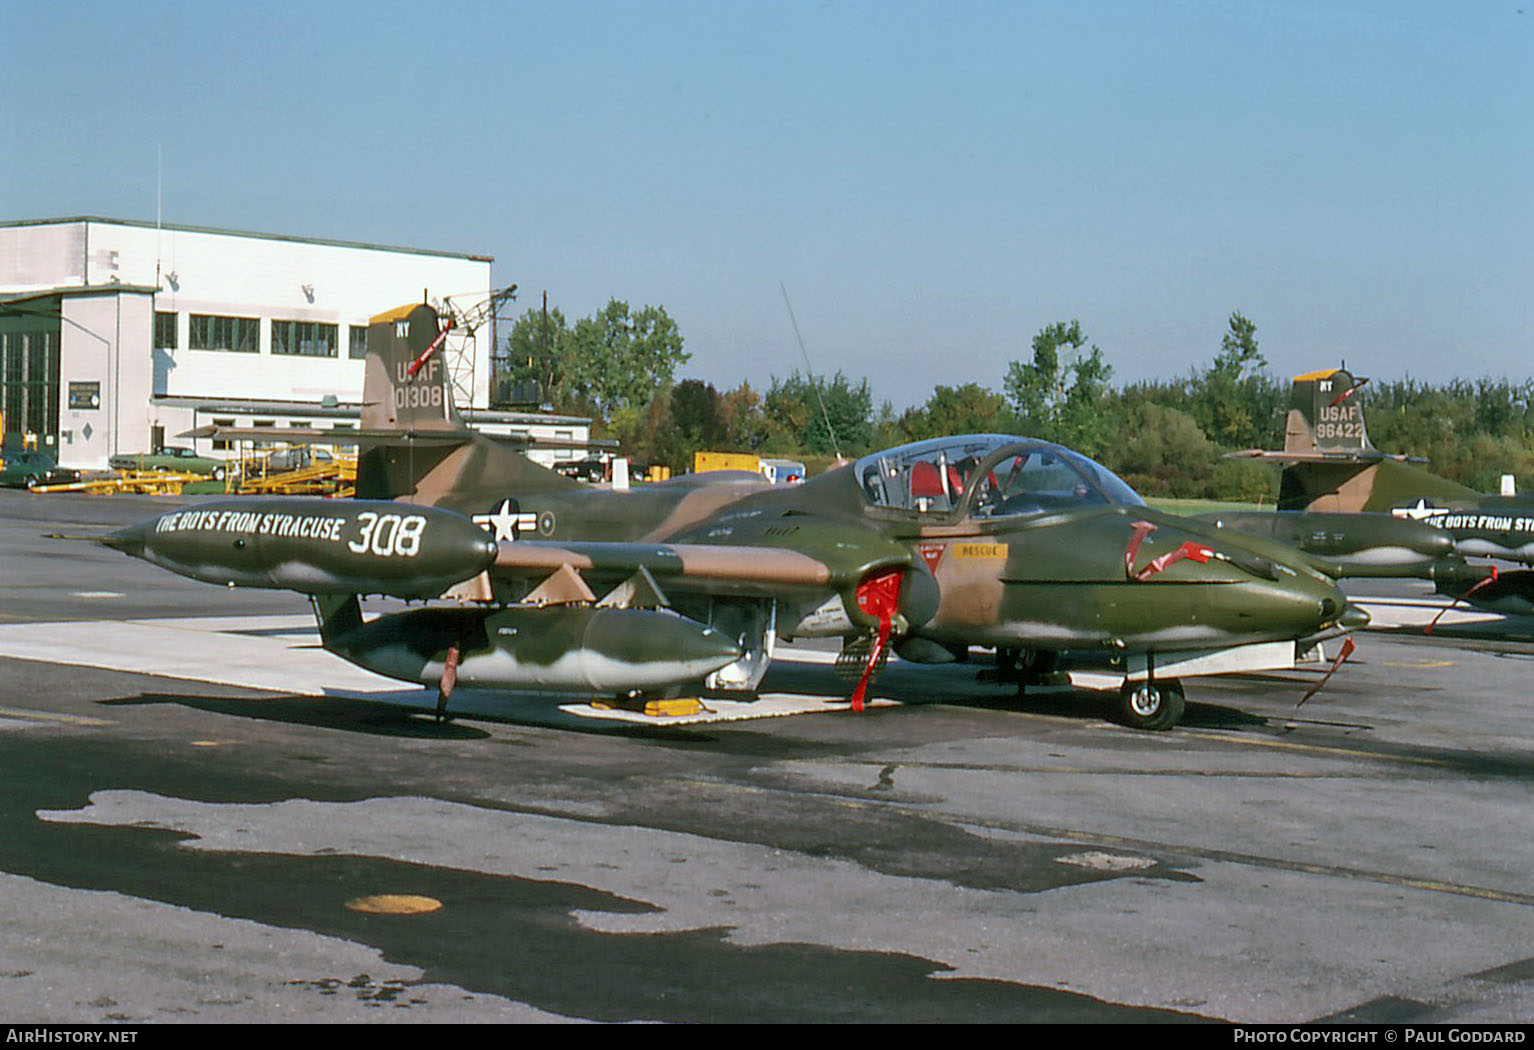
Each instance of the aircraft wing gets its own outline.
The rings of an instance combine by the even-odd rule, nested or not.
[[[912,563],[909,548],[869,535],[864,542],[846,543],[836,550],[808,551],[771,546],[688,543],[659,543],[518,541],[502,542],[489,572],[496,577],[531,580],[576,577],[608,581],[624,579],[643,572],[660,584],[682,591],[769,597],[853,588],[871,572]]]

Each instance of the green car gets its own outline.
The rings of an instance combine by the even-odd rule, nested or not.
[[[51,453],[44,451],[10,449],[0,453],[0,486],[34,488],[42,485],[68,483],[80,480],[80,471],[58,467],[57,461]]]
[[[167,446],[148,454],[119,454],[108,459],[111,469],[120,471],[131,470],[147,471],[154,470],[205,475],[221,482],[226,478],[227,466],[224,460],[198,455],[191,448]]]

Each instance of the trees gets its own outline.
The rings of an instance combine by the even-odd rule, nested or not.
[[[670,417],[680,443],[692,450],[719,448],[727,439],[727,429],[721,396],[713,386],[697,379],[686,379],[672,387],[669,397]]]
[[[516,320],[507,338],[508,372],[506,377],[514,388],[525,389],[527,384],[536,384],[536,393],[524,400],[536,400],[558,406],[563,405],[568,395],[567,383],[577,379],[578,363],[570,338],[571,334],[563,314],[557,307],[546,311],[532,308]]]
[[[927,402],[921,407],[908,409],[900,418],[898,424],[903,440],[912,441],[958,433],[1005,433],[1014,430],[1016,421],[1003,396],[972,382],[956,387],[938,385]]]
[[[675,321],[660,307],[646,306],[633,313],[626,302],[614,299],[595,315],[577,322],[572,333],[573,348],[579,360],[582,382],[580,393],[604,418],[617,408],[641,406],[670,385],[677,366],[690,359]]]
[[[1191,404],[1195,417],[1210,440],[1228,449],[1271,447],[1282,438],[1281,421],[1285,390],[1260,370],[1267,364],[1258,348],[1255,324],[1238,311],[1232,313],[1218,353],[1210,366],[1195,382]]]
[[[781,382],[775,376],[764,401],[767,417],[795,440],[799,449],[812,454],[852,456],[868,451],[872,435],[872,397],[866,378],[854,384],[839,370],[831,380],[804,377],[797,370]]]
[[[1435,473],[1482,491],[1497,491],[1502,473],[1514,473],[1524,485],[1534,473],[1534,380],[1518,384],[1485,378],[1477,381],[1454,380],[1437,387],[1410,379],[1364,386],[1361,397],[1367,413],[1369,436],[1375,446],[1387,451],[1406,452],[1429,459]]]
[[[560,310],[530,310],[516,321],[508,338],[512,382],[531,379],[540,382],[544,400],[563,412],[586,412],[607,420],[619,409],[641,407],[670,386],[676,368],[690,359],[675,321],[660,306],[646,306],[634,312],[626,301],[611,299],[602,310],[569,326]]]
[[[1191,415],[1178,409],[1143,401],[1110,414],[1118,423],[1102,458],[1105,465],[1119,474],[1137,490],[1175,497],[1201,497],[1206,495],[1218,452]]]
[[[1011,362],[1003,382],[1005,391],[1023,429],[1030,435],[1068,444],[1093,457],[1101,453],[1108,431],[1102,411],[1112,370],[1095,344],[1083,352],[1087,340],[1078,320],[1047,325],[1032,340],[1033,359],[1031,363]]]

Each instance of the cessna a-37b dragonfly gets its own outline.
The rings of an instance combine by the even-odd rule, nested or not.
[[[178,510],[118,533],[103,542],[183,575],[219,584],[290,589],[311,596],[325,648],[369,670],[437,689],[440,718],[456,685],[634,695],[692,687],[751,696],[770,664],[775,639],[840,637],[856,682],[854,708],[890,651],[917,662],[951,662],[973,646],[993,647],[1015,667],[1055,667],[1061,653],[1107,656],[1120,688],[1120,718],[1136,728],[1168,729],[1183,713],[1183,690],[1174,675],[1291,666],[1297,649],[1368,622],[1334,585],[1290,547],[1150,510],[1128,486],[1096,462],[1053,443],[998,434],[940,438],[876,453],[792,487],[741,474],[694,475],[626,490],[593,489],[561,476],[462,424],[450,401],[438,313],[425,304],[375,317],[369,336],[357,490],[359,500],[239,498]],[[451,590],[458,601],[363,619],[359,594],[434,600]],[[226,429],[221,436],[271,437]]]

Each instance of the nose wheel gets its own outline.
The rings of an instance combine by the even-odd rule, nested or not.
[[[1185,709],[1185,694],[1180,682],[1174,679],[1126,681],[1120,689],[1118,709],[1119,720],[1127,727],[1151,731],[1170,730],[1181,718]]]

